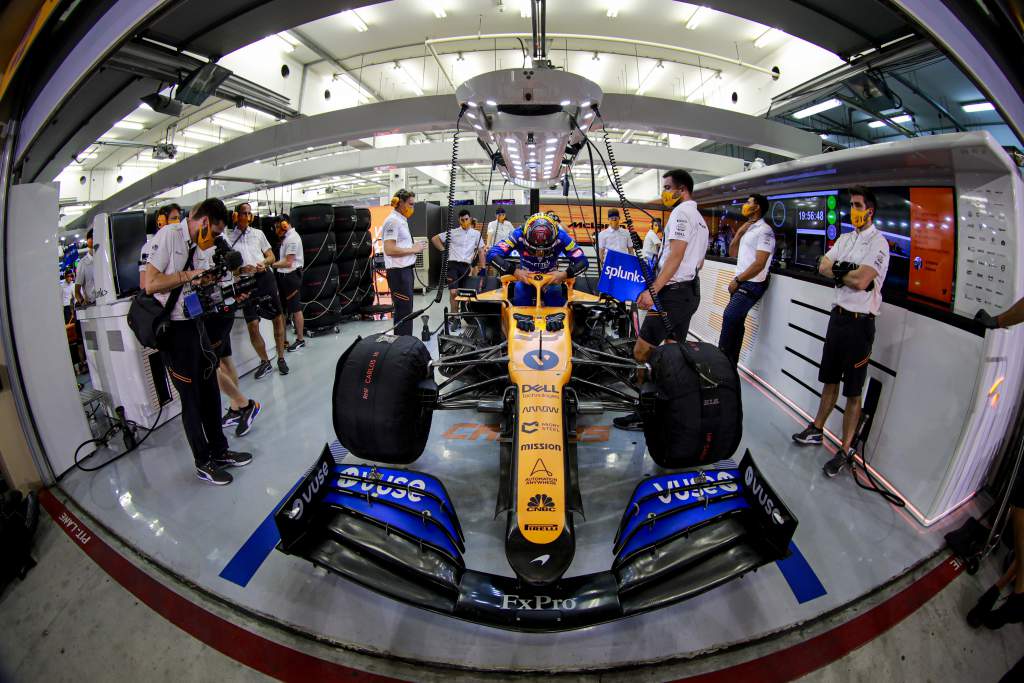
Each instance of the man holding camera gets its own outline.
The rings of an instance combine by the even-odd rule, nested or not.
[[[843,395],[847,398],[843,418],[843,436],[841,449],[823,468],[827,477],[836,477],[850,462],[854,454],[853,443],[861,414],[861,394],[866,377],[875,333],[875,316],[879,314],[882,302],[882,289],[889,263],[889,246],[885,236],[872,224],[877,205],[874,193],[866,187],[852,187],[850,191],[852,232],[843,234],[821,260],[818,273],[835,281],[834,305],[831,312],[822,354],[818,379],[824,384],[816,417],[806,429],[791,438],[800,445],[817,445],[822,443],[824,426],[836,403],[839,392],[839,381],[843,381]]]
[[[182,421],[195,462],[195,473],[199,479],[215,485],[228,485],[234,480],[225,468],[244,466],[252,461],[251,454],[230,451],[221,427],[221,405],[217,377],[218,356],[211,350],[202,318],[189,320],[184,313],[184,294],[179,293],[172,309],[166,334],[161,341],[161,354],[181,401]],[[165,303],[173,290],[201,277],[210,264],[210,255],[216,236],[223,231],[228,218],[226,207],[219,199],[207,199],[194,207],[186,221],[168,226],[158,232],[150,246],[146,275],[146,291]]]
[[[277,260],[264,233],[258,229],[251,229],[253,214],[250,204],[244,203],[235,207],[235,227],[224,232],[229,247],[242,253],[244,270],[255,270],[257,287],[252,296],[256,301],[244,305],[243,313],[253,347],[261,361],[254,374],[255,379],[261,379],[271,374],[273,370],[259,326],[261,316],[272,320],[277,354],[278,371],[283,375],[288,374],[289,369],[285,359],[285,319],[280,304],[280,297],[276,279],[269,267]]]

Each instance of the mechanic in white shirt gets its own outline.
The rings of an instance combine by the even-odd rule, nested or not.
[[[289,371],[285,358],[285,320],[276,278],[269,267],[277,260],[266,236],[260,229],[250,227],[253,217],[250,204],[242,203],[236,207],[233,216],[235,227],[225,231],[225,239],[229,247],[240,252],[242,256],[244,270],[255,271],[257,287],[250,298],[261,300],[243,306],[243,313],[252,345],[261,361],[254,374],[256,380],[268,376],[273,371],[259,327],[259,321],[261,317],[272,321],[277,355],[278,372],[286,376]]]
[[[304,251],[301,237],[290,224],[287,216],[280,216],[275,225],[276,233],[280,239],[279,258],[273,265],[276,272],[282,307],[286,315],[292,315],[296,333],[296,341],[287,347],[288,352],[295,351],[305,346],[304,335],[304,320],[302,310],[300,293],[302,282],[302,270],[304,263]]]
[[[74,280],[74,273],[70,267],[64,272],[64,279],[61,280],[60,284],[62,296],[62,302],[64,313],[65,325],[73,322],[74,313],[73,308],[75,283]]]
[[[195,473],[200,480],[217,485],[231,484],[233,477],[224,469],[248,465],[252,459],[251,454],[230,451],[221,426],[220,399],[216,370],[218,361],[213,349],[207,347],[208,339],[203,318],[189,319],[183,313],[185,293],[181,292],[171,311],[168,330],[161,340],[160,349],[166,367],[180,398],[182,423],[195,463]],[[219,199],[206,199],[191,210],[188,220],[166,227],[158,232],[151,244],[147,266],[147,292],[165,303],[172,291],[196,279],[211,266],[210,257],[216,236],[224,229],[228,216],[227,209]]]
[[[653,288],[659,297],[661,310],[648,314],[641,327],[634,349],[634,358],[640,363],[646,363],[654,349],[664,341],[685,342],[690,322],[700,303],[699,271],[702,267],[709,240],[708,228],[692,196],[693,178],[686,170],[676,169],[664,174],[661,201],[672,210],[665,229],[665,243],[661,250]],[[637,413],[613,419],[615,427],[631,431],[643,431],[643,421]],[[650,310],[653,305],[651,294],[645,290],[638,296],[637,303],[642,310]],[[673,339],[668,339],[668,333],[663,318],[666,314],[671,324]]]
[[[96,293],[95,291],[93,229],[89,228],[86,239],[87,251],[79,260],[75,283],[75,301],[78,306],[85,306],[94,302]]]
[[[486,265],[485,256],[486,251],[481,233],[472,227],[473,220],[468,210],[464,209],[458,213],[459,227],[452,231],[450,235],[449,255],[447,273],[447,280],[450,298],[450,312],[457,313],[456,291],[465,284],[466,276],[474,276]],[[440,232],[432,237],[431,241],[435,248],[443,252],[445,232]],[[460,318],[453,318],[451,325],[451,329],[458,329],[460,325]]]
[[[627,254],[633,253],[630,236],[627,230],[621,227],[619,209],[613,208],[607,211],[608,226],[598,234],[599,259],[603,263],[609,250]]]
[[[413,311],[413,300],[414,270],[417,256],[427,248],[426,242],[413,242],[407,220],[414,214],[415,194],[405,189],[399,189],[392,198],[391,203],[393,210],[384,221],[381,231],[387,279],[394,306],[393,318],[396,324],[395,335],[413,335],[413,319],[407,319]]]
[[[650,263],[651,261],[659,256],[662,245],[662,227],[660,219],[653,217],[651,227],[646,234],[643,242],[642,255],[644,260]]]
[[[769,271],[775,247],[775,236],[773,230],[764,220],[769,208],[768,200],[763,194],[751,194],[740,209],[747,221],[736,233],[728,246],[729,256],[737,258],[735,276],[728,286],[730,300],[723,313],[723,320],[718,347],[736,366],[738,362],[745,331],[745,320],[750,309],[762,298],[769,284]]]
[[[508,238],[515,229],[514,224],[506,219],[506,210],[499,206],[495,211],[495,220],[490,222],[487,227],[487,246],[488,248]]]
[[[156,232],[167,225],[180,223],[182,216],[181,207],[175,203],[171,203],[158,209],[155,219]],[[146,275],[146,266],[148,259],[148,249],[150,244],[155,236],[155,232],[146,235],[146,240],[141,249],[139,262],[140,282],[140,289],[145,291],[146,285],[145,279]]]
[[[825,476],[834,477],[848,465],[854,453],[853,442],[861,413],[861,395],[867,372],[875,333],[875,316],[879,314],[882,301],[882,288],[888,269],[890,254],[888,239],[872,224],[877,205],[874,193],[866,187],[854,187],[849,190],[851,206],[850,217],[854,230],[841,235],[819,264],[819,273],[835,282],[835,295],[823,349],[818,378],[824,384],[815,421],[800,433],[792,436],[798,444],[821,444],[823,428],[836,403],[839,393],[839,381],[843,382],[843,395],[847,398],[843,416],[843,434],[842,449],[824,466]]]

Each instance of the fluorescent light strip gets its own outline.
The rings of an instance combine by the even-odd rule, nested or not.
[[[146,127],[144,124],[137,122],[123,120],[115,123],[114,126],[116,128],[122,128],[128,130],[133,130],[140,131],[145,129]]]
[[[890,120],[895,123],[903,123],[910,122],[913,118],[909,115],[904,114],[896,117],[890,117]],[[880,120],[869,121],[868,126],[871,128],[878,128],[889,125],[887,123]]]
[[[358,16],[354,10],[347,10],[341,13],[341,16],[347,20],[349,24],[359,32],[364,32],[368,31],[368,25]]]
[[[796,119],[803,119],[837,107],[841,106],[842,102],[838,99],[833,98],[811,106],[802,110],[796,112],[791,116]]]
[[[981,102],[970,103],[962,105],[963,111],[967,113],[975,113],[987,111],[994,111],[996,107],[990,102],[985,101]]]

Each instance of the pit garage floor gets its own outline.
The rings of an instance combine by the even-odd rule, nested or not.
[[[979,510],[976,500],[927,530],[877,495],[858,488],[848,474],[831,481],[824,478],[820,467],[832,454],[824,448],[799,448],[789,439],[804,421],[756,384],[744,381],[744,437],[737,459],[747,447],[770,483],[799,520],[792,557],[673,607],[603,625],[555,634],[525,634],[483,627],[403,605],[270,548],[275,540],[270,515],[314,461],[325,443],[334,440],[329,404],[335,364],[341,352],[356,336],[391,327],[386,321],[344,324],[340,334],[311,339],[306,349],[288,356],[292,373],[259,381],[243,378],[243,389],[264,407],[250,434],[240,440],[229,434],[234,448],[254,452],[254,464],[236,471],[233,485],[215,489],[195,479],[185,438],[177,420],[156,431],[139,451],[95,473],[72,471],[59,484],[82,517],[193,588],[237,609],[327,642],[362,652],[421,662],[491,671],[600,670],[687,658],[789,631],[871,594],[935,556],[943,545],[942,535]],[[472,568],[509,575],[501,540],[505,519],[493,519],[498,464],[494,417],[467,411],[437,412],[426,452],[411,468],[436,475],[447,485],[466,535],[466,564]],[[569,574],[592,573],[610,567],[612,538],[633,487],[655,467],[645,454],[642,435],[615,431],[609,414],[585,418],[578,455],[586,520],[577,519],[577,553]]]

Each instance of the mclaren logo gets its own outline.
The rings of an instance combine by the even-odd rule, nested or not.
[[[535,463],[531,471],[529,476],[533,477],[534,476],[541,475],[550,477],[554,475],[546,466],[544,462],[541,458],[538,458]]]
[[[785,520],[776,503],[769,494],[765,486],[758,478],[757,474],[752,466],[748,466],[744,473],[744,480],[749,491],[758,502],[763,510],[773,522],[778,525],[785,525]]]
[[[529,499],[527,503],[527,512],[544,512],[555,511],[555,505],[553,499],[549,496],[545,494],[536,494]]]
[[[544,554],[533,559],[530,563],[538,563],[542,566],[546,565],[547,561],[550,559],[550,554]]]

